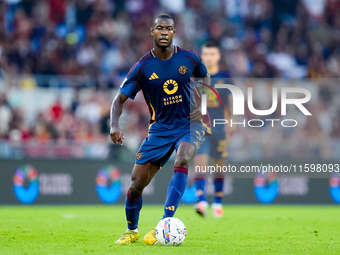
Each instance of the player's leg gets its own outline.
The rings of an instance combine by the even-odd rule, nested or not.
[[[214,177],[214,199],[212,205],[213,212],[213,216],[219,218],[223,216],[223,210],[222,203],[224,184],[225,174],[222,172],[215,172]],[[225,164],[226,159],[228,155],[227,148],[228,150],[228,142],[231,134],[227,134],[224,138],[225,139],[214,139],[212,147],[215,149],[211,152],[213,159],[213,165],[215,166],[219,166],[223,167]],[[223,135],[215,137],[216,138],[222,138],[220,137]]]
[[[194,156],[199,146],[202,141],[203,132],[201,123],[189,129],[185,128],[182,130],[176,130],[177,139],[175,143],[176,152],[176,157],[174,167],[174,173],[171,179],[169,184],[167,196],[164,208],[164,213],[163,217],[172,217],[176,210],[185,190],[187,184],[188,174],[188,167],[190,162]],[[148,233],[144,236],[143,240],[146,244],[151,245],[157,243],[155,228]]]
[[[160,168],[159,164],[145,163],[147,164],[135,164],[134,168],[132,172],[130,186],[127,193],[125,210],[128,228],[126,232],[122,236],[116,243],[128,243],[135,242],[139,237],[138,227],[139,213],[142,207],[142,193],[144,189],[150,182],[155,174]]]
[[[173,217],[180,201],[184,193],[187,184],[188,174],[188,167],[190,162],[195,155],[196,151],[195,146],[188,142],[182,141],[178,147],[174,167],[174,173],[169,183],[167,196],[164,208],[164,213],[163,218],[168,217]]]
[[[223,172],[215,172],[214,177],[214,182],[213,180],[214,186],[214,197],[212,205],[213,215],[215,217],[219,218],[223,216],[223,211],[222,202],[224,185],[225,175]],[[212,161],[214,166],[224,166],[225,164],[225,159],[213,159]]]
[[[188,142],[182,141],[178,147],[174,167],[174,173],[171,179],[169,184],[168,189],[166,200],[164,208],[164,213],[163,218],[168,217],[173,217],[173,216],[184,193],[187,184],[188,174],[188,167],[191,160],[194,157],[196,150],[195,146]],[[143,240],[147,245],[152,245],[157,243],[155,228],[148,233],[144,236]]]
[[[138,227],[139,212],[142,206],[142,193],[144,189],[150,182],[155,174],[160,168],[158,164],[147,163],[142,165],[136,163],[132,172],[130,186],[127,193],[126,204],[126,216],[128,224],[128,229],[134,230]]]
[[[206,215],[206,213],[208,206],[206,195],[206,178],[207,173],[202,171],[201,171],[199,172],[194,172],[195,176],[194,178],[196,190],[197,198],[197,202],[194,206],[195,210],[199,215],[204,216]],[[197,154],[195,157],[194,162],[195,170],[197,165],[201,170],[203,169],[202,168],[207,166],[208,164],[209,158],[209,154],[206,153],[202,154]],[[203,143],[204,148],[208,148],[208,140]],[[201,146],[200,151],[202,148]]]

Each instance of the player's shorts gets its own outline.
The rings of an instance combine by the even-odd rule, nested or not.
[[[196,155],[202,154],[206,154],[210,155],[213,159],[224,159],[228,157],[228,145],[230,136],[228,133],[227,136],[224,132],[219,134],[218,133],[214,133],[210,136],[205,137],[205,141],[204,142],[197,152]]]
[[[150,129],[150,131],[148,135],[143,142],[136,156],[136,164],[145,164],[149,162],[154,163],[159,163],[161,167],[167,162],[174,150],[178,151],[177,150],[179,146],[182,142],[188,142],[194,145],[197,151],[204,140],[203,136],[203,132],[204,128],[201,122],[191,122],[191,124],[185,127],[177,128],[173,130],[168,130],[164,129],[160,130],[154,130]]]

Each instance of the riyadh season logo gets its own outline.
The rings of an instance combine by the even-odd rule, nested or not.
[[[110,166],[105,166],[100,169],[96,177],[96,188],[97,194],[102,201],[109,204],[115,203],[120,197],[122,192],[121,175],[120,171],[118,169],[113,166],[108,165]]]
[[[241,89],[235,85],[227,84],[215,84],[214,88],[206,84],[199,82],[199,84],[203,86],[198,88],[207,93],[201,95],[201,109],[202,115],[207,115],[207,110],[208,96],[210,96],[217,105],[215,97],[216,96],[222,106],[221,98],[217,90],[218,88],[221,94],[221,89],[225,89],[229,90],[233,99],[233,110],[232,114],[235,116],[240,116],[245,115],[245,101],[249,111],[253,114],[259,116],[267,116],[272,114],[278,109],[279,90],[276,86],[272,88],[272,103],[270,108],[265,110],[259,110],[254,107],[253,94],[253,88],[248,86],[246,97],[247,95],[247,100],[245,100],[245,96]],[[311,99],[311,95],[310,91],[304,88],[290,87],[282,87],[280,90],[281,111],[280,113],[282,117],[287,115],[287,105],[293,105],[299,109],[306,116],[312,115],[303,104],[307,103]],[[294,127],[298,125],[298,121],[295,119],[274,119],[270,118],[266,119],[261,118],[257,119],[245,119],[236,121],[224,119],[212,119],[212,126],[215,127],[218,125],[229,125],[231,127],[236,125],[246,127],[263,127],[266,123],[273,127],[279,123],[284,127]],[[290,98],[291,94],[296,95],[302,95],[302,98]]]
[[[18,168],[15,172],[15,174],[13,178],[13,190],[15,195],[19,201],[25,204],[30,204],[34,202],[37,198],[39,194],[39,182],[38,173],[36,169],[29,165],[23,165]]]
[[[329,191],[332,198],[334,202],[340,204],[340,174],[338,173],[333,173],[331,179],[329,181]]]
[[[263,174],[259,173],[254,180],[254,192],[256,197],[258,201],[264,204],[272,203],[277,197],[279,193],[279,186],[277,177],[277,173],[273,173]]]

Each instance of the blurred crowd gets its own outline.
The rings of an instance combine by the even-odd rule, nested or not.
[[[175,44],[190,49],[198,51],[203,43],[209,40],[219,42],[224,56],[221,65],[225,68],[229,68],[234,77],[339,77],[340,63],[340,2],[335,0],[282,0],[278,1],[262,0],[119,0],[112,1],[107,0],[5,0],[0,2],[0,58],[2,69],[8,74],[37,74],[88,75],[94,78],[98,87],[116,86],[136,60],[152,48],[152,41],[149,32],[153,16],[165,10],[174,17],[177,30]]]
[[[24,144],[28,142],[31,144],[42,144],[47,145],[51,144],[58,145],[63,145],[85,143],[104,143],[108,142],[110,110],[113,95],[110,93],[99,92],[88,90],[85,96],[82,90],[78,90],[75,94],[71,102],[63,105],[58,95],[55,100],[47,109],[40,109],[31,121],[27,121],[27,117],[24,107],[19,107],[10,103],[5,93],[0,93],[0,140],[4,139],[15,144]],[[125,109],[126,112],[122,115],[121,123],[124,128],[124,135],[129,138],[128,147],[134,151],[141,138],[147,136],[147,126],[149,121],[148,110],[141,98],[138,96],[135,102],[129,100],[126,104]],[[22,104],[29,104],[33,102],[27,101]]]
[[[86,102],[84,102],[80,105],[76,97],[67,109],[57,100],[51,104],[49,108],[39,111],[31,123],[27,123],[25,113],[22,107],[13,106],[7,99],[6,94],[0,92],[0,137],[8,140],[14,143],[19,142],[23,143],[27,141],[33,141],[42,144],[47,144],[51,141],[61,144],[66,144],[70,141],[81,142],[103,142],[102,133],[108,133],[106,120],[108,117],[108,107],[110,104],[102,94],[95,94]]]
[[[76,92],[72,104],[65,106],[59,101],[51,102],[49,108],[34,113],[32,123],[25,119],[24,102],[20,106],[12,105],[8,93],[0,93],[0,139],[17,140],[53,141],[59,143],[70,141],[106,141],[108,132],[109,108],[114,93],[133,64],[153,46],[149,30],[154,16],[162,12],[167,12],[174,17],[177,30],[174,44],[189,49],[199,52],[202,44],[207,41],[214,41],[219,44],[222,52],[221,69],[228,69],[232,76],[238,78],[340,78],[340,1],[334,0],[197,0],[45,0],[2,0],[0,4],[0,75],[7,82],[13,77],[26,77],[26,81],[18,84],[20,88],[47,87],[46,82],[39,82],[56,75],[69,76],[90,77],[97,91],[88,99],[80,100]],[[149,114],[141,96],[135,102],[129,101],[122,121],[126,130],[133,139],[131,149],[145,137]],[[75,90],[81,90],[81,83],[76,86]],[[18,85],[14,83],[8,83],[5,87]]]

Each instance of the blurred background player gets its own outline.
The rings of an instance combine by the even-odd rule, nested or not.
[[[213,166],[217,165],[221,166],[225,165],[225,161],[228,155],[227,148],[231,132],[230,128],[226,133],[226,125],[218,125],[214,128],[212,124],[212,136],[206,136],[204,142],[198,151],[193,164],[196,166],[204,167],[208,165],[210,156],[212,160],[211,162]],[[231,84],[230,77],[227,71],[219,71],[219,62],[221,58],[220,51],[217,44],[213,42],[207,42],[202,47],[201,57],[208,70],[211,75],[211,87],[218,83],[223,84]],[[212,123],[214,119],[229,119],[229,112],[232,112],[232,98],[229,90],[217,90],[223,105],[220,104],[219,100],[215,98],[216,104],[211,97],[208,97],[208,110]],[[194,210],[199,214],[205,217],[208,206],[206,191],[206,183],[207,173],[199,172],[195,172],[194,182],[196,187],[198,200]],[[215,172],[213,177],[214,189],[214,197],[212,205],[213,213],[213,217],[222,217],[223,213],[222,202],[224,183],[225,174],[220,172]]]

